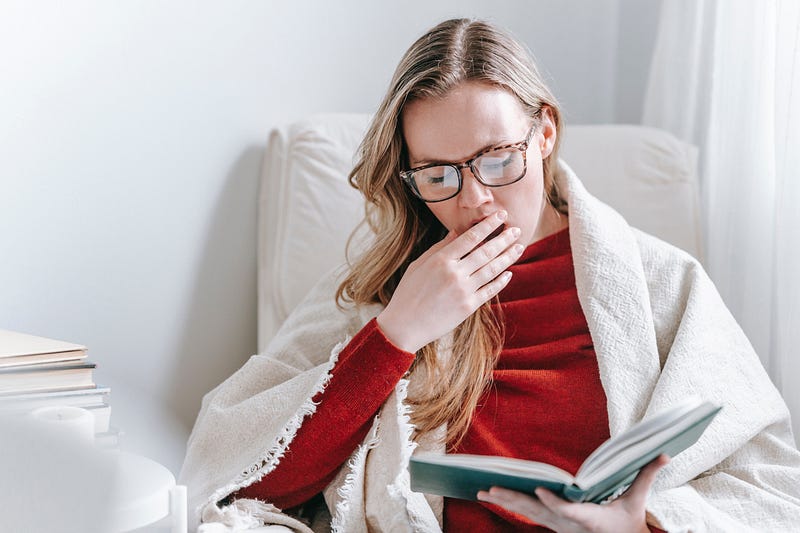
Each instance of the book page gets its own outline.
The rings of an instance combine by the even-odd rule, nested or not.
[[[611,448],[615,453],[604,453],[601,461],[596,459],[589,465],[584,464],[576,476],[576,485],[582,488],[588,488],[644,459],[648,462],[656,457],[658,451],[672,455],[676,455],[696,442],[709,423],[721,408],[708,402],[704,402],[687,413],[680,420],[674,421],[672,426],[664,427],[657,431],[651,431],[649,436],[634,442],[629,440],[628,446],[622,449]],[[645,465],[641,464],[637,468]]]
[[[576,476],[596,468],[625,449],[637,443],[649,438],[653,435],[672,426],[679,420],[683,418],[702,403],[698,398],[691,398],[674,407],[643,420],[616,436],[606,441],[590,454],[580,467]]]

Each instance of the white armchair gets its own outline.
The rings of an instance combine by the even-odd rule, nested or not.
[[[259,351],[263,350],[280,325],[322,274],[345,261],[344,250],[348,236],[364,215],[360,194],[348,185],[347,176],[353,165],[355,152],[365,132],[370,116],[363,114],[329,114],[315,116],[271,132],[262,169],[259,204],[258,303],[259,322],[258,341]],[[589,126],[568,126],[563,134],[561,158],[575,170],[590,192],[619,211],[630,224],[680,247],[702,260],[696,170],[697,150],[662,131],[638,126],[595,125]]]

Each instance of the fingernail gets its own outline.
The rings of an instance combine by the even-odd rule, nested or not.
[[[507,217],[507,213],[505,210],[501,210],[497,212],[497,216],[498,220],[502,221],[506,219]]]
[[[512,235],[515,237],[518,237],[521,233],[521,229],[517,227],[513,227],[511,231],[512,231]]]
[[[513,247],[514,254],[515,253],[520,254],[523,252],[524,248],[524,246],[520,244],[515,244]]]

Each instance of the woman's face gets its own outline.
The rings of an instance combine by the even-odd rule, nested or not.
[[[521,142],[530,130],[531,122],[518,99],[505,89],[481,82],[464,82],[440,99],[430,98],[412,101],[405,106],[402,115],[402,129],[408,151],[410,168],[436,162],[449,163],[463,163],[486,148]],[[444,201],[426,204],[439,221],[448,229],[460,235],[482,219],[501,209],[508,212],[506,227],[519,226],[521,232],[518,242],[526,246],[566,226],[566,218],[560,216],[545,200],[542,159],[552,152],[556,133],[549,111],[545,109],[530,141],[527,153],[527,173],[520,181],[501,187],[486,187],[477,181],[468,167],[462,169],[462,190],[454,197]]]

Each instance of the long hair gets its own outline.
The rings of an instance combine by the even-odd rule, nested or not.
[[[357,161],[349,177],[350,184],[360,190],[366,201],[365,222],[375,235],[369,248],[352,263],[349,273],[337,290],[337,302],[387,304],[409,265],[447,233],[445,229],[423,202],[410,193],[398,175],[407,157],[400,121],[404,105],[415,100],[442,97],[463,81],[480,81],[501,87],[516,96],[531,119],[535,121],[545,107],[549,110],[557,131],[555,147],[543,161],[545,191],[549,203],[561,211],[564,207],[553,180],[553,168],[558,157],[558,142],[561,136],[561,119],[556,100],[543,82],[528,50],[509,35],[486,22],[467,19],[452,19],[437,25],[416,41],[401,59],[388,90],[377,111],[360,146]],[[454,447],[465,435],[480,397],[491,384],[492,372],[504,340],[502,319],[487,301],[452,332],[450,349],[453,356],[443,360],[437,356],[437,342],[430,343],[417,352],[413,370],[423,373],[423,386],[408,398],[412,409],[411,420],[419,435],[447,423],[447,442]]]

